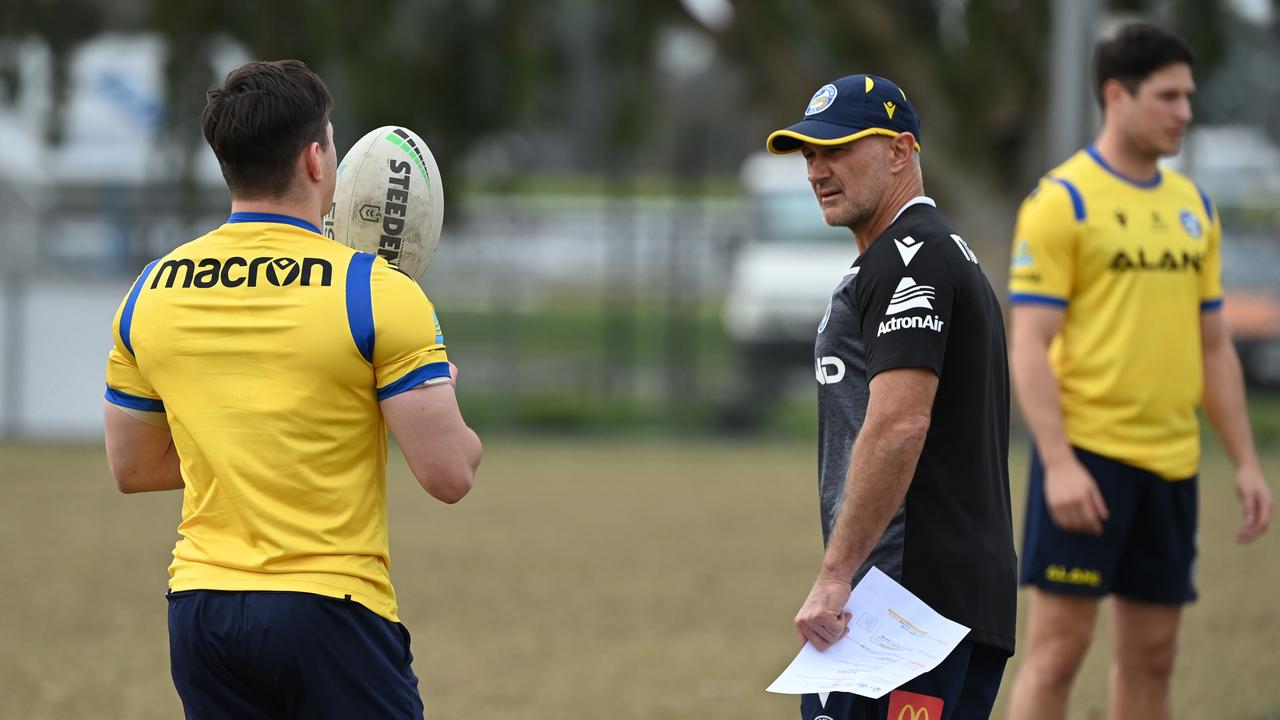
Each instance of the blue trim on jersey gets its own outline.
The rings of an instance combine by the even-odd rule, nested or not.
[[[1212,300],[1202,301],[1200,305],[1200,309],[1202,312],[1207,311],[1212,311],[1220,309],[1223,305],[1223,298],[1218,298]]]
[[[1068,301],[1064,299],[1052,296],[1024,293],[1015,293],[1010,295],[1010,302],[1015,303],[1041,304],[1064,308],[1068,306]]]
[[[381,401],[409,390],[415,388],[423,383],[433,379],[450,376],[449,364],[446,360],[425,365],[414,369],[400,379],[378,390],[378,400]]]
[[[1064,179],[1051,176],[1047,176],[1049,180],[1056,182],[1063,186],[1069,194],[1072,201],[1075,217],[1078,222],[1084,222],[1087,215],[1083,196],[1074,184]]]
[[[146,266],[136,281],[129,294],[122,309],[119,327],[119,334],[123,344],[130,354],[136,357],[131,342],[131,329],[134,310],[139,295],[146,279],[160,259],[156,259]]]
[[[357,252],[351,258],[346,277],[346,303],[347,317],[351,333],[357,348],[366,361],[372,363],[375,338],[375,329],[371,297],[371,274],[375,256],[369,253]]]
[[[161,400],[137,396],[114,389],[107,385],[105,395],[105,399],[115,405],[135,410],[150,412],[165,412],[165,407]]]
[[[308,221],[292,216],[274,213],[254,212],[233,212],[227,220],[228,224],[254,222],[262,222],[286,224],[301,228],[320,235],[319,229]]]
[[[1126,176],[1110,166],[1100,154],[1094,145],[1090,145],[1085,148],[1086,153],[1106,171],[1115,177],[1127,183],[1143,189],[1150,189],[1158,186],[1162,180],[1162,173],[1157,166],[1155,178],[1149,180],[1139,180]]]
[[[1196,183],[1196,188],[1200,195],[1209,221],[1212,223],[1214,219],[1214,209],[1209,195]]]

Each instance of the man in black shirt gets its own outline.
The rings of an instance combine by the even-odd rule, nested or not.
[[[1014,649],[1016,576],[1007,470],[1009,391],[1004,326],[996,296],[971,250],[924,193],[919,161],[919,119],[902,90],[884,77],[854,74],[824,86],[813,97],[801,122],[771,134],[766,144],[773,153],[803,152],[809,179],[828,225],[850,227],[861,255],[836,288],[819,328],[814,352],[819,402],[821,516],[826,547],[821,570],[794,623],[802,637],[823,651],[844,635],[851,616],[843,611],[853,586],[874,564],[943,615],[972,629],[961,645],[936,668],[877,700],[840,692],[802,697],[804,718],[972,718],[989,716],[1006,662]]]

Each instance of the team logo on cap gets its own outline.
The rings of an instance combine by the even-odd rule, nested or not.
[[[832,84],[825,85],[816,92],[810,101],[805,112],[805,116],[819,113],[827,109],[833,102],[837,95],[837,88]]]
[[[1191,211],[1183,209],[1179,216],[1180,223],[1186,232],[1193,238],[1199,238],[1202,233],[1202,228],[1198,219]]]

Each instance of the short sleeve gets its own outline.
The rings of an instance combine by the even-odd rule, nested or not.
[[[417,283],[379,258],[375,261],[370,274],[370,292],[374,325],[373,363],[376,376],[378,399],[383,400],[426,383],[447,380],[450,375],[442,330],[434,307]]]
[[[1079,193],[1070,182],[1046,177],[1041,180],[1039,186],[1023,202],[1019,210],[1015,228],[1009,284],[1010,300],[1015,303],[1034,303],[1065,307],[1071,297],[1078,233],[1085,214],[1083,202]]]
[[[155,265],[154,262],[146,267],[118,308],[113,324],[113,346],[108,355],[105,399],[119,406],[135,410],[151,412],[161,412],[165,410],[162,400],[140,370],[134,353],[133,332],[135,310],[143,282]]]
[[[1222,241],[1221,221],[1209,197],[1201,191],[1202,198],[1209,222],[1206,238],[1206,253],[1200,276],[1200,306],[1202,310],[1211,310],[1220,308],[1223,300],[1221,247]]]
[[[854,299],[858,306],[858,314],[862,319],[868,379],[883,371],[901,368],[928,368],[941,376],[952,315],[955,284],[943,254],[949,250],[941,243],[951,243],[949,238],[932,238],[925,240],[909,265],[895,267],[902,272],[880,272],[878,268],[866,268],[860,273]]]

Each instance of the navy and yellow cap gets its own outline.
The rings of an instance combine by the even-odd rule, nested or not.
[[[766,142],[767,149],[774,154],[788,154],[799,150],[804,142],[827,146],[843,144],[871,135],[884,135],[892,137],[908,131],[916,138],[915,149],[920,150],[920,119],[902,90],[892,81],[876,75],[858,74],[843,77],[820,88],[813,96],[806,109],[804,119],[786,128],[771,133]]]

